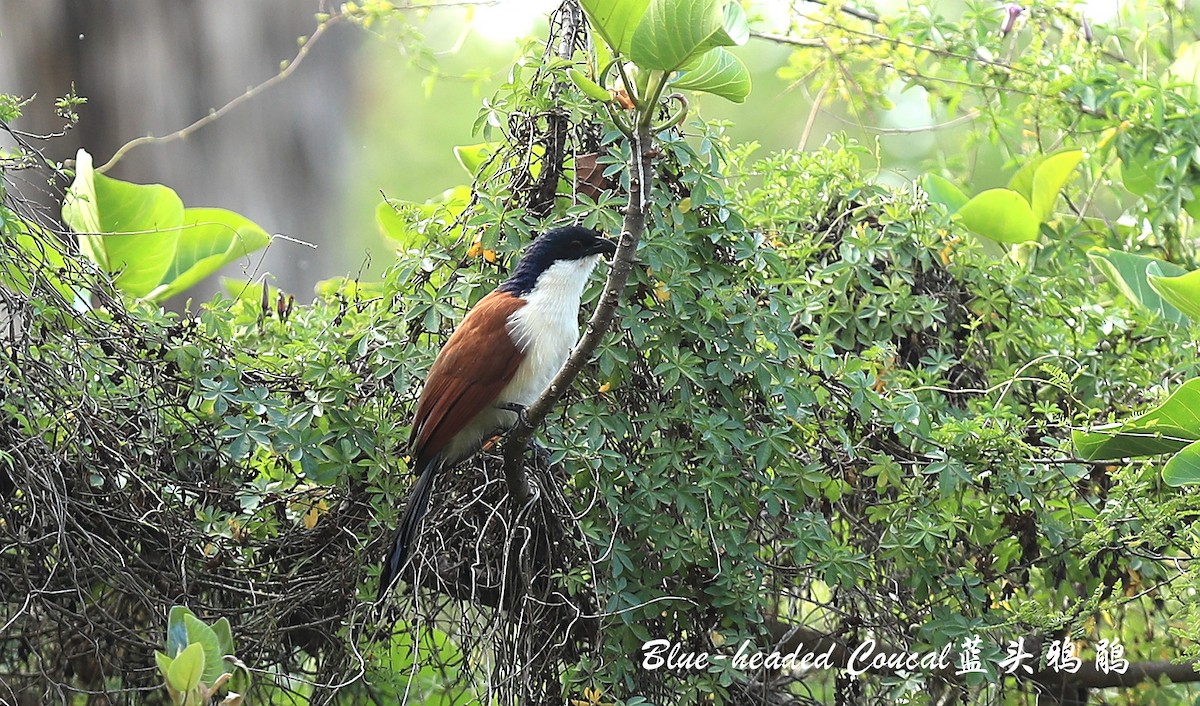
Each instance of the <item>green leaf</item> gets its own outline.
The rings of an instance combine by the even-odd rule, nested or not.
[[[1200,484],[1200,441],[1190,444],[1169,459],[1162,472],[1163,479],[1169,485],[1175,487]]]
[[[922,187],[932,202],[944,205],[952,215],[961,209],[963,205],[967,203],[969,199],[962,190],[948,180],[936,174],[925,174],[922,180]]]
[[[178,655],[189,643],[186,625],[184,621],[185,616],[191,614],[190,610],[184,606],[177,605],[170,608],[168,619],[167,644],[167,655],[173,657]]]
[[[581,0],[581,5],[592,26],[614,53],[628,55],[634,31],[645,13],[650,0]]]
[[[1033,199],[1033,185],[1037,169],[1042,165],[1049,155],[1039,154],[1028,159],[1017,171],[1009,181],[1008,188],[1018,193],[1030,203]]]
[[[1200,270],[1180,275],[1172,276],[1167,276],[1154,272],[1147,272],[1147,278],[1149,286],[1168,303],[1176,308],[1194,322],[1200,322]],[[1160,273],[1163,265],[1155,263]]]
[[[1193,378],[1179,387],[1161,404],[1145,414],[1123,422],[1094,427],[1089,430],[1072,432],[1072,439],[1078,454],[1089,461],[1115,460],[1128,457],[1148,456],[1176,452],[1200,439],[1200,378]]]
[[[459,186],[444,192],[436,199],[423,204],[395,199],[386,199],[376,207],[376,220],[382,234],[398,242],[401,249],[421,248],[428,240],[453,240],[461,234],[461,228],[450,227],[470,202],[470,187]]]
[[[1164,79],[1168,82],[1176,84],[1176,89],[1180,94],[1191,98],[1195,98],[1200,87],[1200,43],[1190,43],[1183,46],[1177,53],[1177,58],[1168,68],[1165,73]]]
[[[245,217],[227,210],[215,208],[189,208],[184,210],[182,224],[173,263],[164,276],[160,285],[146,295],[147,300],[161,301],[188,289],[226,265],[265,247],[270,241],[270,236],[260,227]]]
[[[201,645],[194,643],[183,650],[171,663],[167,676],[167,682],[172,688],[181,693],[191,691],[200,683],[205,667],[205,653]]]
[[[385,295],[386,288],[383,282],[360,281],[342,276],[319,281],[314,288],[315,293],[324,300],[335,301],[339,294],[350,300],[377,299]]]
[[[1039,222],[1025,199],[1018,193],[1010,189],[996,188],[979,193],[972,198],[958,210],[955,216],[967,228],[978,235],[1000,242],[1012,244],[1026,242],[1037,239],[1039,232]]]
[[[159,670],[165,681],[168,677],[170,667],[174,660],[162,652],[155,650],[155,660]]]
[[[1083,157],[1082,150],[1071,149],[1038,156],[1027,161],[1014,175],[1009,183],[1008,188],[1020,194],[1032,205],[1032,210],[1039,223],[1044,222],[1052,215],[1053,207],[1062,188]]]
[[[751,76],[745,64],[737,57],[723,48],[718,47],[704,54],[696,65],[684,72],[671,83],[675,87],[714,94],[736,103],[744,102],[751,89]]]
[[[212,684],[224,672],[223,653],[220,645],[220,641],[215,631],[190,612],[184,616],[184,623],[188,631],[189,646],[201,645],[205,657],[203,675],[203,681],[207,684]]]
[[[135,297],[144,297],[159,284],[173,263],[184,212],[183,204],[174,191],[162,185],[141,185],[124,182],[93,172],[91,156],[82,148],[77,154],[76,177],[64,201],[62,214],[65,222],[79,235],[81,252],[114,276],[114,283],[124,292]]]
[[[1120,173],[1123,186],[1131,193],[1137,196],[1143,196],[1157,189],[1159,180],[1155,173],[1151,172],[1150,165],[1155,156],[1153,144],[1145,144],[1133,154],[1121,158],[1120,167]]]
[[[218,644],[222,657],[235,654],[235,647],[230,624],[227,618],[222,617],[213,624],[212,628],[218,639]]]
[[[589,78],[582,72],[575,68],[568,69],[568,77],[583,93],[594,100],[605,103],[612,101],[613,97],[612,93]]]
[[[1161,277],[1177,277],[1187,272],[1181,267],[1155,258],[1112,250],[1097,248],[1089,252],[1089,257],[1109,280],[1134,304],[1154,312],[1173,322],[1183,325],[1187,325],[1187,319],[1182,312],[1165,299],[1154,289],[1149,280],[1150,275]],[[1155,267],[1154,272],[1149,271],[1151,266]]]
[[[1082,150],[1066,150],[1046,156],[1036,170],[1032,186],[1032,196],[1030,200],[1034,214],[1040,222],[1046,222],[1052,214],[1060,192],[1072,173],[1082,160],[1083,154]]]
[[[471,176],[476,177],[480,176],[481,172],[490,159],[503,144],[499,142],[487,142],[478,144],[455,146],[453,150],[456,158],[459,163]]]
[[[712,46],[709,41],[722,39],[717,34],[728,35],[724,28],[724,11],[720,0],[651,0],[633,34],[629,55],[640,68],[671,72],[684,66]]]
[[[27,259],[23,262],[10,258],[0,259],[0,283],[24,293],[30,293],[36,279],[43,279],[60,292],[67,301],[75,301],[75,292],[58,276],[58,270],[65,266],[61,245],[55,237],[39,226],[16,218],[0,223],[0,241],[11,239],[15,244],[16,248],[24,252]]]

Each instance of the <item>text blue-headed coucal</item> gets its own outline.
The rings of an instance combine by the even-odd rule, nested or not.
[[[409,496],[392,549],[383,567],[378,598],[384,597],[405,564],[421,520],[426,512],[436,474],[472,456],[492,437],[511,428],[517,422],[518,412],[534,402],[546,389],[565,362],[579,337],[578,318],[581,296],[590,275],[602,255],[614,253],[617,245],[595,231],[575,225],[548,231],[528,245],[513,273],[498,287],[480,300],[466,315],[438,355],[427,376],[418,404],[409,440],[409,450],[417,480]]]

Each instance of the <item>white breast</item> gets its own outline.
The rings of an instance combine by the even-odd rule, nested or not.
[[[590,274],[601,256],[596,255],[575,260],[557,262],[543,272],[532,291],[522,297],[527,303],[510,317],[508,331],[514,342],[526,356],[512,381],[500,394],[498,403],[513,403],[526,406],[534,402],[549,385],[566,360],[579,337],[578,320],[581,296]]]

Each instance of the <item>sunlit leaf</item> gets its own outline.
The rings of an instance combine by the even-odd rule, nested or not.
[[[135,297],[143,297],[160,284],[173,263],[184,211],[183,204],[173,190],[161,185],[139,185],[116,180],[94,172],[90,155],[82,149],[77,154],[76,175],[63,204],[63,219],[79,237],[82,252],[113,275],[116,285],[123,291]]]
[[[175,691],[186,692],[195,688],[201,681],[205,667],[205,654],[201,644],[194,643],[185,648],[172,662],[167,673],[167,682]]]
[[[712,45],[708,43],[720,33],[724,35],[724,9],[720,0],[651,0],[633,34],[629,55],[637,65],[643,68],[670,72],[684,66]]]
[[[164,283],[146,295],[148,299],[160,301],[175,295],[193,286],[225,265],[246,257],[270,243],[270,236],[259,226],[243,216],[228,210],[213,208],[187,208],[184,212],[174,259],[163,279]]]
[[[1170,276],[1149,272],[1147,278],[1149,286],[1167,302],[1179,310],[1194,322],[1200,322],[1200,270],[1180,275]],[[1159,264],[1157,269],[1161,272],[1163,264],[1170,264],[1164,262]]]
[[[726,50],[718,47],[704,54],[696,65],[681,74],[672,84],[675,87],[710,93],[737,103],[744,102],[751,89],[751,78],[748,69],[740,59]]]
[[[978,235],[1000,242],[1012,244],[1035,240],[1039,233],[1039,222],[1029,205],[1021,195],[1009,189],[998,188],[985,191],[973,197],[958,210],[955,216],[967,228]]]
[[[581,5],[592,26],[614,52],[624,55],[628,55],[634,31],[650,3],[650,0],[581,0]]]
[[[1031,203],[1034,215],[1041,222],[1047,221],[1052,214],[1060,192],[1082,159],[1084,153],[1080,150],[1067,150],[1046,156],[1036,170],[1033,181]]]

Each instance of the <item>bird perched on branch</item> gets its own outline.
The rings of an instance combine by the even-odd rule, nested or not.
[[[417,407],[408,443],[417,480],[410,493],[391,552],[383,567],[378,597],[382,600],[404,566],[421,520],[426,512],[436,474],[474,455],[491,437],[514,426],[520,413],[544,392],[567,359],[579,336],[578,313],[586,281],[602,255],[615,253],[616,245],[594,230],[573,226],[550,230],[528,245],[512,275],[471,309],[442,348],[428,374]]]

